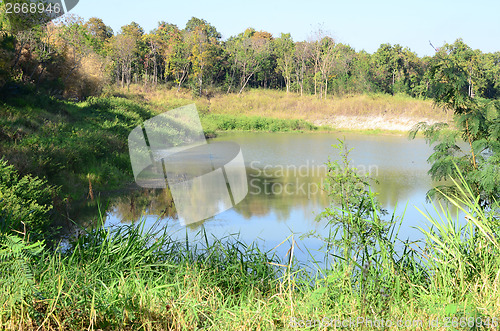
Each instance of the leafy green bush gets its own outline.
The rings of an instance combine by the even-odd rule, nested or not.
[[[0,161],[0,215],[4,220],[9,219],[8,227],[18,231],[23,231],[25,226],[30,235],[37,237],[42,237],[51,221],[48,213],[53,209],[52,203],[53,197],[57,193],[58,189],[52,186],[48,185],[46,180],[33,177],[28,175],[20,178],[16,170],[2,158]]]
[[[0,300],[6,304],[12,306],[17,303],[23,302],[27,296],[33,294],[35,287],[35,283],[31,266],[32,258],[40,254],[44,247],[43,242],[39,241],[32,243],[27,242],[25,238],[12,234],[4,233],[2,228],[0,235]],[[0,215],[0,222],[5,223],[6,219]]]
[[[223,114],[210,114],[202,117],[202,124],[206,132],[223,131],[239,130],[250,131],[258,131],[281,132],[304,130],[312,131],[317,129],[317,127],[303,120],[281,119],[268,118],[257,116],[235,116]]]

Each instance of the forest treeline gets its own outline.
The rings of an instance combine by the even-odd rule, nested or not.
[[[165,84],[173,89],[188,88],[197,96],[218,92],[229,93],[240,93],[249,87],[279,89],[292,93],[313,94],[321,98],[334,95],[374,92],[394,94],[403,93],[416,97],[434,98],[436,82],[433,73],[443,58],[449,58],[468,74],[467,88],[469,95],[493,99],[500,97],[500,52],[486,53],[472,49],[460,39],[436,49],[435,56],[420,57],[408,48],[400,45],[383,44],[372,54],[354,49],[346,44],[339,43],[321,29],[315,30],[307,41],[294,41],[288,32],[275,36],[268,32],[249,28],[237,35],[223,40],[215,27],[203,19],[191,18],[184,28],[163,21],[153,30],[148,33],[138,24],[134,22],[124,26],[116,33],[99,18],[90,18],[87,22],[74,15],[66,15],[55,22],[28,28],[0,10],[0,86],[21,82],[33,85],[37,88],[45,87],[51,94],[78,99],[97,94],[108,84],[127,86],[134,83],[150,86]]]

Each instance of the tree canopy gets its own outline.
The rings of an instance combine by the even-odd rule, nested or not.
[[[209,90],[240,93],[249,87],[282,89],[290,93],[313,94],[320,98],[329,98],[336,95],[379,92],[393,94],[403,93],[415,97],[440,99],[455,92],[450,89],[462,88],[466,94],[454,94],[458,99],[466,95],[494,100],[500,96],[500,53],[483,53],[479,50],[473,50],[460,39],[452,44],[445,44],[431,57],[419,57],[407,47],[385,43],[373,54],[355,50],[347,44],[340,43],[319,28],[307,41],[295,41],[288,32],[275,36],[268,32],[250,28],[224,40],[216,27],[204,19],[192,17],[183,28],[161,20],[156,28],[147,33],[136,21],[125,25],[116,33],[99,18],[93,17],[86,21],[71,15],[64,15],[63,19],[29,28],[18,24],[13,17],[8,18],[0,7],[0,86],[18,82],[50,87],[51,91],[62,91],[65,97],[85,97],[92,93],[98,93],[103,86],[112,82],[123,86],[133,83],[148,85],[165,84],[170,87],[191,89],[198,96]],[[449,98],[458,108],[466,100]],[[444,66],[442,60],[446,57],[453,66]],[[453,84],[441,85],[439,79],[449,83],[453,77]]]

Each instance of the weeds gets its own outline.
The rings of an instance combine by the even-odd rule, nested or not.
[[[89,329],[280,329],[324,320],[339,321],[348,319],[406,321],[416,328],[427,328],[434,319],[473,321],[478,328],[498,322],[498,294],[499,247],[496,235],[498,231],[499,205],[484,210],[462,178],[455,182],[460,195],[448,197],[449,203],[461,209],[470,223],[462,228],[442,204],[441,219],[435,219],[423,212],[434,228],[422,231],[425,236],[425,245],[420,249],[413,244],[399,242],[397,234],[400,221],[393,215],[386,221],[368,187],[358,191],[358,197],[366,197],[369,209],[337,208],[330,237],[325,238],[329,248],[324,252],[334,259],[325,268],[317,264],[318,273],[308,272],[295,261],[293,237],[288,240],[290,247],[288,261],[281,262],[270,252],[262,252],[257,245],[242,243],[236,235],[225,238],[210,238],[203,230],[194,238],[173,240],[161,222],[147,229],[144,223],[127,225],[112,229],[99,226],[72,240],[65,250],[42,250],[42,244],[2,230],[0,262],[1,297],[0,320],[4,328]],[[348,200],[361,206],[365,200],[356,198]],[[365,329],[370,327],[362,323],[355,325],[354,329]],[[333,215],[333,207],[324,216]]]
[[[145,223],[127,225],[117,228],[104,228],[102,216],[97,226],[72,239],[66,248],[50,249],[27,235],[26,231],[12,231],[8,213],[0,211],[0,289],[0,324],[3,329],[79,330],[83,329],[206,330],[288,329],[298,326],[326,328],[322,321],[330,321],[330,326],[349,319],[357,321],[349,329],[371,329],[368,320],[390,320],[394,323],[387,329],[399,329],[398,320],[411,329],[431,329],[430,321],[439,320],[438,327],[445,327],[447,319],[455,329],[497,329],[499,317],[500,246],[498,240],[500,208],[497,202],[485,209],[462,177],[455,180],[457,195],[446,195],[448,203],[460,209],[468,222],[464,228],[449,212],[449,207],[436,203],[440,219],[422,213],[433,226],[428,230],[420,229],[425,237],[423,242],[412,243],[398,241],[398,230],[403,218],[383,213],[370,189],[366,178],[356,177],[345,156],[343,165],[329,163],[331,207],[322,215],[330,220],[331,233],[325,240],[325,254],[331,262],[325,266],[316,263],[317,273],[312,273],[297,262],[294,255],[295,243],[292,237],[282,243],[290,245],[288,260],[283,262],[270,252],[262,252],[257,245],[241,242],[237,236],[210,238],[203,230],[194,238],[174,241],[163,223],[146,229]],[[23,124],[18,133],[6,124],[2,134],[17,140],[22,149],[34,145],[44,149],[56,162],[46,167],[61,167],[67,160],[87,165],[77,174],[85,186],[95,189],[101,179],[112,177],[117,165],[103,156],[103,163],[109,162],[109,168],[97,166],[91,157],[108,153],[101,145],[117,143],[119,137],[143,118],[154,112],[162,99],[158,97],[149,109],[138,106],[136,102],[113,98],[92,99],[84,103],[44,114],[50,119],[44,128],[35,113],[44,111],[31,109],[24,118],[10,108],[10,121]],[[277,123],[289,129],[304,122],[267,122],[256,117],[240,121],[235,127],[269,128]],[[206,117],[211,124],[228,129],[234,118],[228,115],[213,115],[213,107]],[[69,134],[69,140],[57,146],[57,138],[33,135],[36,130],[59,131]],[[91,127],[101,127],[96,144],[79,145],[79,139],[89,142]],[[36,164],[44,165],[42,153]],[[344,188],[337,192],[334,183]],[[81,124],[68,126],[74,120]],[[19,107],[28,105],[19,100]],[[26,158],[33,160],[33,151]],[[71,149],[82,153],[71,153]]]

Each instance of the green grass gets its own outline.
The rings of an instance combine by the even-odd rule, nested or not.
[[[276,119],[257,116],[240,116],[217,114],[206,114],[201,117],[201,121],[204,128],[205,132],[230,131],[257,131],[278,132],[301,131],[314,131],[319,128],[303,120],[286,119]]]
[[[450,204],[462,209],[470,222],[462,228],[446,207],[435,204],[440,216],[436,219],[424,213],[434,228],[421,230],[425,240],[417,243],[401,243],[397,237],[397,222],[394,214],[385,233],[381,215],[375,212],[362,216],[351,210],[342,211],[350,224],[356,224],[356,247],[330,240],[324,257],[334,262],[323,268],[312,260],[307,267],[294,258],[296,247],[293,237],[285,238],[283,244],[290,248],[288,261],[279,261],[272,251],[264,252],[256,245],[241,242],[237,236],[214,239],[201,232],[194,238],[179,241],[171,238],[167,230],[144,229],[145,223],[134,224],[111,230],[102,227],[102,217],[96,221],[101,225],[73,239],[67,250],[54,250],[29,238],[29,233],[12,231],[8,213],[0,209],[0,324],[3,329],[48,330],[116,329],[173,330],[260,330],[287,329],[298,326],[320,329],[319,321],[355,319],[352,329],[372,329],[366,320],[410,321],[413,326],[406,329],[429,329],[429,323],[437,320],[441,329],[474,329],[460,322],[480,319],[484,329],[497,329],[500,317],[500,294],[499,289],[500,247],[496,233],[500,232],[499,205],[483,210],[463,179],[456,182],[460,195],[447,198]],[[161,95],[137,93],[123,97],[109,95],[79,103],[64,102],[32,94],[3,99],[0,109],[0,148],[3,155],[20,169],[22,175],[29,173],[48,178],[50,183],[63,185],[64,191],[86,196],[90,182],[96,190],[117,185],[131,176],[128,161],[126,138],[131,129],[144,120],[164,111],[193,102],[187,97],[171,98]],[[320,131],[295,113],[285,118],[285,107],[268,112],[279,115],[271,119],[249,107],[221,108],[214,99],[201,102],[202,122],[209,130]],[[261,99],[276,99],[281,108],[295,98],[274,92],[251,92],[234,101],[256,105]],[[398,96],[394,100],[404,103],[406,98]],[[271,102],[265,100],[260,110]],[[394,326],[387,329],[402,329]]]
[[[166,330],[205,329],[209,330],[256,329],[268,330],[290,329],[294,326],[320,326],[320,322],[355,320],[349,329],[372,330],[368,321],[380,320],[411,324],[410,329],[428,329],[436,320],[441,329],[475,329],[467,324],[474,320],[478,329],[496,329],[500,319],[498,280],[500,248],[496,234],[499,229],[499,205],[487,210],[482,209],[465,183],[459,181],[460,196],[448,197],[448,202],[462,209],[470,221],[463,229],[444,206],[438,220],[424,213],[435,227],[430,230],[422,229],[425,240],[417,245],[408,243],[402,251],[396,251],[398,222],[392,222],[391,232],[370,243],[365,243],[361,252],[355,249],[324,268],[313,264],[320,272],[310,273],[294,259],[294,237],[285,238],[283,245],[290,245],[289,261],[279,261],[271,252],[263,252],[255,245],[248,245],[239,241],[237,236],[216,239],[210,238],[202,231],[195,238],[173,241],[166,230],[145,229],[143,224],[134,224],[111,230],[100,226],[73,240],[69,249],[56,251],[42,250],[21,238],[12,243],[13,235],[2,230],[0,244],[0,322],[5,329],[79,330],[84,329]],[[368,218],[357,220],[374,226],[379,220],[377,213]],[[344,246],[337,244],[324,253],[329,254]],[[357,216],[344,210],[351,219]],[[389,330],[402,329],[395,324]],[[20,266],[13,270],[13,260]]]
[[[64,194],[72,195],[72,199],[82,199],[89,193],[89,179],[94,190],[121,186],[124,180],[131,181],[131,170],[128,154],[127,137],[131,130],[145,119],[154,116],[154,112],[146,106],[127,99],[110,97],[92,98],[85,102],[75,103],[56,100],[27,90],[20,95],[4,98],[0,104],[0,150],[2,155],[19,170],[22,175],[29,174],[47,178],[51,184],[61,185]]]

